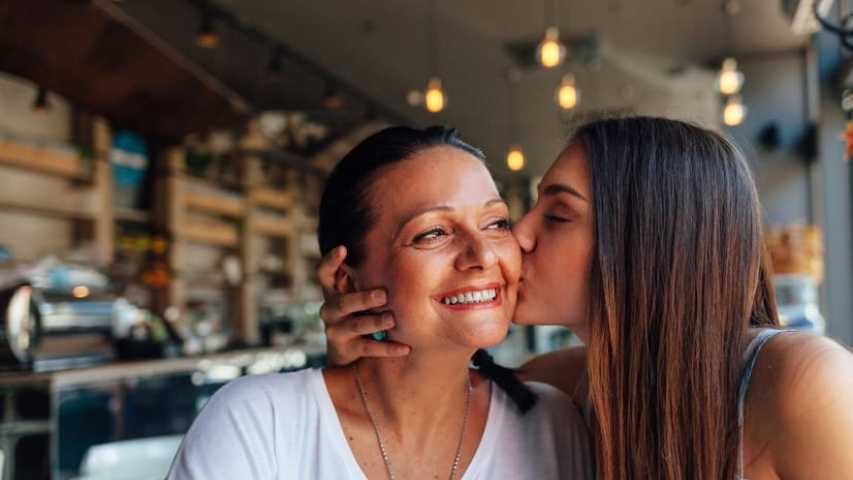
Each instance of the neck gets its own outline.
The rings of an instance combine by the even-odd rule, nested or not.
[[[583,325],[570,325],[571,332],[575,335],[582,341],[584,345],[587,345],[590,333],[590,327],[588,323]]]
[[[431,426],[437,426],[442,418],[451,417],[456,418],[462,414],[469,384],[469,374],[468,367],[473,351],[427,353],[414,351],[406,357],[389,359],[362,359],[355,365],[354,370],[363,385],[371,411],[383,418],[396,432],[411,431],[429,432]]]

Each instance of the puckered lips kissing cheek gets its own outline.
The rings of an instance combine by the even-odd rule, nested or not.
[[[434,297],[434,300],[446,308],[459,311],[488,309],[500,307],[503,302],[503,298],[505,294],[504,290],[505,284],[498,282],[479,285],[471,285],[453,289],[442,293]]]

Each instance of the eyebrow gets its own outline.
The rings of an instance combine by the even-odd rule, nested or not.
[[[453,207],[445,205],[439,205],[418,209],[406,215],[397,225],[394,231],[394,234],[392,238],[396,238],[404,227],[407,224],[414,219],[424,214],[439,211],[446,212],[450,212],[454,210]],[[506,205],[506,202],[500,198],[495,198],[489,200],[484,203],[484,207],[488,207],[495,204],[502,204]]]
[[[575,189],[568,185],[564,184],[550,184],[543,188],[543,195],[551,196],[561,194],[568,194],[578,198],[585,201],[589,201],[582,194]]]

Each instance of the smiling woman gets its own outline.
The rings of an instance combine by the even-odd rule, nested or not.
[[[342,159],[330,176],[320,206],[319,241],[324,255],[343,244],[348,254],[333,283],[339,295],[388,285],[381,312],[397,321],[385,325],[388,341],[406,343],[412,350],[406,358],[366,358],[345,367],[239,379],[223,388],[208,404],[186,436],[170,473],[169,479],[400,478],[500,479],[533,478],[589,478],[592,474],[591,442],[581,416],[567,396],[543,383],[521,383],[507,370],[495,366],[483,349],[503,341],[516,304],[521,262],[519,247],[510,230],[508,210],[484,164],[482,153],[460,140],[454,131],[436,127],[425,130],[389,128],[368,138]],[[472,358],[481,369],[468,369]]]

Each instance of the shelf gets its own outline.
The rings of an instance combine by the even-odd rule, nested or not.
[[[256,205],[283,211],[288,211],[294,204],[295,200],[292,192],[283,190],[265,187],[256,187],[250,191],[250,201]]]
[[[75,180],[87,180],[88,176],[81,157],[75,153],[61,151],[57,149],[17,142],[6,139],[0,139],[0,163],[18,168]]]
[[[150,215],[148,211],[123,207],[113,207],[114,220],[144,224],[148,224],[150,221]]]
[[[52,206],[42,206],[29,204],[12,200],[0,199],[0,211],[12,211],[44,217],[55,218],[63,220],[75,220],[94,221],[96,216],[88,213],[79,211],[75,206],[71,205],[65,207],[56,205]]]
[[[235,248],[239,245],[240,238],[237,227],[228,223],[214,220],[201,220],[196,219],[189,220],[182,226],[178,232],[178,236],[188,240],[206,244],[224,247]]]
[[[184,199],[187,208],[209,213],[235,218],[239,218],[244,215],[245,207],[245,201],[238,196],[223,192],[221,193],[209,191],[195,191],[191,190],[186,192]]]
[[[252,225],[252,231],[258,234],[274,237],[293,237],[293,229],[292,222],[286,216],[257,213],[253,216]]]

